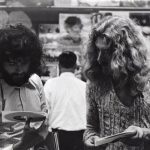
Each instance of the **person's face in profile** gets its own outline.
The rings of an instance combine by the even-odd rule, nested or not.
[[[28,79],[29,78],[28,74],[30,65],[30,58],[26,56],[25,57],[21,56],[16,56],[18,57],[10,55],[9,57],[9,54],[5,60],[4,58],[3,64],[2,64],[4,80],[9,84],[11,85],[20,86],[25,83]]]
[[[112,43],[110,39],[105,36],[100,36],[96,39],[95,44],[97,48],[97,54],[98,52],[97,61],[100,63],[98,64],[105,63],[109,63],[111,52],[110,50],[111,44]]]
[[[110,69],[108,68],[110,68],[110,64],[112,56],[112,51],[111,47],[112,41],[108,38],[105,36],[98,36],[95,42],[95,45],[97,49],[97,62],[101,65],[104,70],[103,70],[106,74],[106,72],[108,73]]]

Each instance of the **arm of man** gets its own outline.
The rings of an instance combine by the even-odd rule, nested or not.
[[[94,149],[104,150],[106,147],[106,145],[98,147],[96,147],[95,146],[95,141],[100,138],[99,135],[99,131],[100,127],[98,111],[97,105],[95,101],[95,89],[89,82],[87,85],[86,95],[87,103],[87,128],[84,134],[84,139],[85,145],[87,148],[88,149],[92,147],[94,147],[96,148]]]
[[[47,103],[44,91],[44,88],[41,80],[39,76],[35,74],[33,74],[29,80],[30,80],[30,83],[31,81],[37,90],[38,90],[41,104],[41,110],[46,113],[48,113]]]

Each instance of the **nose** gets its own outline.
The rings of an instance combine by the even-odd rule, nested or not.
[[[100,63],[101,51],[98,52],[97,62]]]
[[[20,74],[23,72],[22,66],[22,63],[18,62],[16,66],[16,71],[19,75]]]

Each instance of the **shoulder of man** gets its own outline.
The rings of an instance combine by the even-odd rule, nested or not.
[[[58,83],[58,81],[60,77],[59,75],[58,77],[50,78],[46,81],[44,86],[47,85],[55,84],[57,81]]]
[[[74,80],[75,80],[77,84],[81,86],[81,87],[85,89],[86,87],[86,82],[82,80],[75,76]]]
[[[29,79],[29,81],[34,87],[38,89],[38,91],[41,91],[41,88],[43,88],[43,84],[40,77],[36,74],[33,74]]]

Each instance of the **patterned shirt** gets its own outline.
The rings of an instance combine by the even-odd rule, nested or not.
[[[97,136],[104,137],[110,135],[111,135],[122,132],[131,125],[135,125],[141,127],[150,128],[150,104],[149,106],[150,98],[149,100],[150,93],[146,92],[144,92],[140,95],[137,96],[134,101],[133,105],[129,106],[124,105],[119,99],[116,94],[114,90],[113,86],[107,86],[107,84],[102,84],[101,86],[98,84],[88,83],[87,86],[87,129],[84,135],[84,139],[86,140],[90,137],[94,135],[99,135]],[[112,143],[108,144],[108,145],[105,150],[145,150],[146,147],[144,147],[144,142],[138,143],[140,145],[136,146],[129,146],[125,144],[120,141]]]

